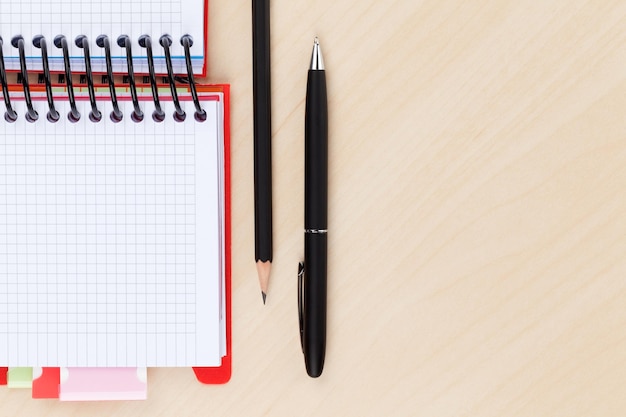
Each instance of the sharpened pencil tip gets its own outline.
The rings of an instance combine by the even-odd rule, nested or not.
[[[269,278],[271,266],[271,262],[269,261],[261,262],[263,261],[257,261],[257,268],[259,279],[260,287],[263,299],[265,305],[266,295],[268,291]]]

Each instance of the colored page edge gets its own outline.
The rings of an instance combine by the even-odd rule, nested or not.
[[[43,367],[33,371],[32,394],[32,399],[59,399],[60,372],[60,368],[56,367]]]

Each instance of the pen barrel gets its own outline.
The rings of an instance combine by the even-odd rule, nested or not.
[[[272,193],[271,152],[271,83],[270,60],[270,30],[269,23],[270,11],[270,0],[253,0],[252,4],[253,26],[253,114],[254,146],[255,240],[255,259],[262,261],[272,261]]]
[[[305,229],[326,229],[328,220],[327,212],[328,200],[328,123],[326,77],[324,70],[309,70],[308,74],[305,116],[305,220]]]
[[[303,344],[307,373],[312,377],[320,377],[324,365],[326,341],[327,275],[328,165],[328,125],[326,79],[324,70],[308,70],[305,118],[305,260],[303,332]]]
[[[317,377],[321,375],[325,360],[327,313],[327,233],[318,234],[310,233],[305,233],[305,287],[303,304],[305,312],[303,319],[303,345],[305,353],[305,364],[308,375],[312,377]]]

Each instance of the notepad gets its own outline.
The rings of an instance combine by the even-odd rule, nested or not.
[[[53,39],[59,35],[67,36],[70,48],[71,64],[73,71],[84,72],[85,68],[82,51],[74,43],[76,36],[85,35],[93,42],[102,34],[109,36],[115,48],[112,54],[114,70],[118,72],[127,72],[126,53],[116,46],[119,35],[127,35],[133,41],[132,52],[136,72],[148,73],[146,50],[136,43],[140,36],[147,34],[154,39],[156,73],[166,73],[164,54],[158,42],[161,35],[168,34],[173,38],[171,54],[175,73],[185,73],[184,52],[179,40],[182,35],[189,34],[194,42],[192,62],[195,75],[203,73],[206,32],[206,9],[208,3],[204,0],[142,0],[113,2],[100,0],[21,0],[3,4],[0,16],[0,35],[8,45],[14,36],[22,36],[25,41],[25,51],[28,69],[38,71],[42,70],[41,51],[32,44],[33,36],[42,35],[47,39],[51,71],[64,71],[62,50],[53,45]],[[106,72],[103,49],[94,44],[91,48],[93,72]],[[20,68],[18,51],[15,47],[5,51],[6,67],[15,70]]]
[[[206,121],[177,122],[170,116],[161,123],[149,121],[124,123],[59,120],[56,124],[43,120],[31,124],[22,116],[14,123],[0,122],[0,363],[10,366],[125,367],[165,366],[219,366],[225,351],[224,286],[224,101],[223,93],[200,93],[200,101],[207,115]],[[120,108],[125,115],[132,111],[129,93],[119,92]],[[16,112],[23,115],[27,110],[21,92],[12,93]],[[189,92],[180,91],[181,105],[190,114],[194,113]],[[45,93],[32,93],[36,109],[45,113]],[[65,116],[71,108],[62,95],[57,95],[59,112]],[[85,93],[77,96],[80,111],[87,114],[89,101]],[[112,111],[111,103],[100,93],[104,115]],[[166,115],[175,111],[171,101],[162,102]],[[149,108],[151,97],[143,92],[141,102]]]

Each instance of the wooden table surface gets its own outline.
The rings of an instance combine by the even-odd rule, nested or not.
[[[197,384],[191,369],[149,369],[149,400],[141,402],[75,403],[30,400],[28,391],[0,389],[1,416],[437,416],[624,416],[626,410],[626,2],[566,0],[543,1],[365,0],[272,1],[274,223],[274,260],[267,305],[262,304],[254,263],[251,8],[249,0],[210,1],[209,81],[232,83],[233,376],[224,387]],[[320,38],[327,69],[330,119],[329,317],[327,363],[321,379],[307,378],[299,345],[296,293],[297,262],[303,257],[303,156],[304,98],[307,70],[314,37]]]

